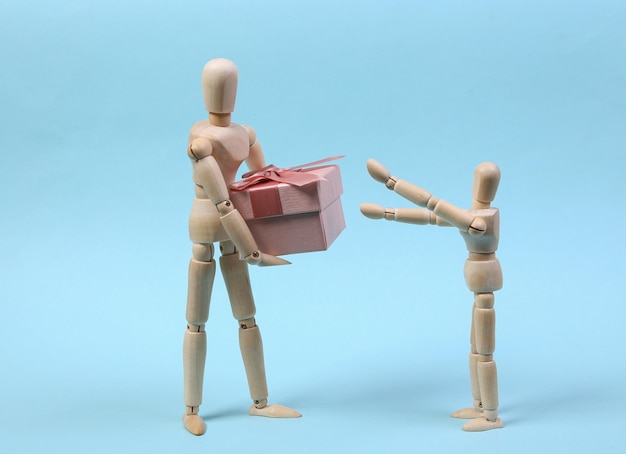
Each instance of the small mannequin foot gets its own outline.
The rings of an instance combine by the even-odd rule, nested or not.
[[[456,411],[451,414],[451,417],[461,419],[472,419],[477,418],[481,416],[481,411],[474,408],[468,407],[469,408],[464,408]]]
[[[185,413],[183,416],[183,420],[185,428],[194,435],[199,436],[204,434],[206,429],[206,425],[204,420],[200,416],[196,414],[189,414]]]
[[[503,423],[500,417],[493,421],[490,421],[482,417],[478,417],[466,423],[462,426],[462,430],[472,432],[484,431],[503,427]]]
[[[262,408],[258,408],[254,405],[250,406],[249,415],[254,416],[263,416],[273,418],[297,418],[303,416],[299,412],[295,410],[285,406],[275,404],[271,405],[268,405]]]

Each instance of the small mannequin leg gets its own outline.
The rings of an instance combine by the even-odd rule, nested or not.
[[[469,371],[472,394],[474,401],[472,407],[463,408],[452,413],[451,416],[455,418],[466,419],[472,419],[480,416],[482,411],[477,365],[479,356],[476,351],[475,326],[474,313],[475,315],[476,304],[474,303],[472,310],[472,320],[470,334],[470,340],[471,350],[469,356]]]
[[[213,258],[213,246],[209,244],[193,244],[193,255],[189,265],[189,277],[186,316],[188,324],[183,343],[184,400],[187,410],[183,416],[184,426],[195,435],[201,435],[205,432],[206,426],[204,420],[198,415],[199,407],[202,402],[202,393],[206,354],[206,339],[205,324],[208,319],[211,292],[215,274],[215,262]]]
[[[251,397],[254,402],[249,413],[253,415],[288,418],[299,417],[300,413],[290,408],[279,405],[267,405],[268,393],[266,379],[262,341],[259,328],[256,324],[254,317],[256,310],[251,290],[247,263],[239,259],[239,255],[231,241],[227,241],[220,244],[222,255],[220,259],[220,265],[229,297],[234,318],[239,321],[239,341]]]
[[[250,395],[253,400],[256,407],[261,408],[266,405],[268,393],[266,379],[262,341],[259,328],[255,323],[254,318],[239,321],[239,340],[241,353],[245,368],[250,391]]]
[[[478,396],[478,413],[473,420],[465,424],[462,428],[466,431],[481,431],[504,427],[498,415],[498,396],[496,364],[492,357],[495,349],[495,321],[494,296],[492,292],[486,293],[475,293],[475,302],[473,312],[473,339],[476,343],[472,345],[472,351],[477,353],[471,355],[470,365],[475,359],[475,371],[471,371],[472,379],[472,389],[474,396],[476,410],[476,401]]]

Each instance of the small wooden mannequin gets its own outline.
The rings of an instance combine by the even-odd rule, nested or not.
[[[469,357],[470,376],[474,401],[473,407],[456,411],[451,416],[456,418],[473,419],[462,426],[465,431],[481,431],[504,427],[498,413],[497,371],[493,355],[495,348],[495,326],[494,291],[502,288],[502,274],[500,264],[495,255],[499,239],[499,210],[489,205],[494,200],[500,179],[500,170],[494,163],[481,163],[475,170],[472,194],[473,198],[471,210],[464,210],[433,196],[424,189],[392,176],[387,169],[371,158],[367,163],[367,169],[372,177],[403,197],[427,210],[415,208],[395,209],[372,204],[361,204],[361,211],[365,216],[374,219],[384,219],[415,224],[432,224],[458,227],[470,254],[465,263],[464,274],[467,286],[474,294],[470,340],[471,350]]]
[[[229,199],[228,186],[233,183],[241,163],[245,160],[250,170],[257,170],[265,166],[263,151],[252,128],[231,123],[231,114],[234,110],[238,78],[238,72],[234,63],[226,59],[214,59],[205,65],[202,75],[202,84],[205,104],[209,114],[208,119],[197,122],[191,128],[187,152],[192,163],[196,197],[193,204],[189,221],[190,238],[193,244],[189,270],[189,280],[186,316],[188,324],[183,346],[184,400],[187,410],[183,416],[184,425],[192,434],[201,435],[206,431],[205,421],[198,414],[201,402],[206,351],[205,324],[208,320],[209,306],[216,265],[213,259],[214,250],[213,243],[219,242],[221,251],[220,264],[233,314],[239,325],[239,341],[253,405],[249,409],[249,415],[289,418],[302,416],[297,411],[280,405],[267,405],[267,389],[261,336],[254,317],[256,311],[249,280],[247,263],[263,266],[287,264],[285,260],[260,252],[244,220]]]

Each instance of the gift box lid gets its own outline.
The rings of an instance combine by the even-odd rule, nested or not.
[[[300,186],[288,183],[275,181],[261,181],[241,189],[233,189],[238,183],[231,185],[230,192],[231,201],[245,219],[254,219],[266,217],[303,213],[322,210],[340,196],[343,192],[340,171],[338,165],[328,165],[299,170],[291,173],[306,173],[311,181]],[[289,180],[290,176],[286,174],[283,180]]]

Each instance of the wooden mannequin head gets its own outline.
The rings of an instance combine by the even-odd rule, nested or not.
[[[500,179],[500,170],[496,164],[489,162],[485,162],[478,165],[475,170],[473,183],[472,194],[474,201],[479,202],[488,206],[495,198]]]
[[[236,97],[238,77],[238,71],[236,66],[232,61],[222,58],[210,60],[205,66],[202,73],[202,86],[204,99],[206,108],[209,113],[226,114],[234,111]]]

